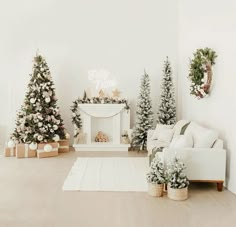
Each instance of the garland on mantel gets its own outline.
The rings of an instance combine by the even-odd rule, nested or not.
[[[71,105],[72,117],[72,122],[75,128],[74,129],[74,135],[75,139],[77,137],[79,133],[82,128],[82,121],[81,116],[78,110],[78,103],[76,99],[73,103],[72,107]]]
[[[128,102],[126,99],[119,99],[111,97],[103,97],[105,98],[98,97],[94,97],[90,98],[86,97],[87,98],[79,98],[75,101],[79,104],[125,104],[125,107],[123,107],[127,110],[130,109]]]
[[[128,105],[128,100],[124,99],[119,99],[111,97],[106,97],[102,98],[100,97],[96,97],[88,98],[85,93],[84,98],[80,98],[80,97],[74,101],[72,107],[71,105],[72,117],[72,122],[75,127],[74,137],[78,137],[77,136],[82,128],[82,121],[78,106],[80,104],[125,104],[125,105],[124,109],[129,110],[130,108],[129,103]]]
[[[193,53],[194,57],[190,62],[190,66],[189,77],[190,81],[191,79],[190,94],[195,96],[199,99],[206,97],[209,93],[211,85],[213,72],[212,71],[212,67],[215,63],[215,60],[217,56],[215,51],[209,48],[204,48],[206,49],[197,49],[195,53],[194,54]]]

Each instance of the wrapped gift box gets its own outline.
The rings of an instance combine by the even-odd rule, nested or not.
[[[5,157],[11,157],[16,156],[16,147],[10,148],[6,147],[5,150]]]
[[[59,147],[58,152],[60,153],[64,153],[69,152],[69,139],[65,139],[67,140],[61,140],[57,143],[59,143]]]
[[[36,150],[33,150],[29,148],[29,144],[17,144],[16,147],[16,157],[19,158],[31,158],[36,157]]]
[[[86,144],[87,136],[87,134],[85,133],[80,132],[74,140],[74,143],[77,144]]]
[[[56,142],[52,142],[54,143],[40,143],[38,144],[37,155],[38,158],[42,158],[53,157],[58,156],[58,150],[59,144]],[[52,150],[50,151],[46,151],[45,148],[46,145],[50,145],[52,148]]]

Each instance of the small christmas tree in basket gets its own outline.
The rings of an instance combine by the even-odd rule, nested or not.
[[[167,172],[168,192],[168,196],[170,199],[177,200],[186,200],[188,197],[188,189],[189,181],[185,173],[185,169],[186,169],[185,165],[179,158],[175,157],[172,162],[169,163],[167,167]]]
[[[164,165],[160,158],[157,156],[156,156],[151,163],[149,172],[147,173],[148,191],[149,195],[154,196],[160,197],[163,196],[163,191],[164,185],[166,181],[165,171],[164,169]]]

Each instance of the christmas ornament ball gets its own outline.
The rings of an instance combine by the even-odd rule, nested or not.
[[[53,149],[52,146],[50,144],[46,144],[44,147],[44,151],[47,152],[53,151],[51,150]]]
[[[66,133],[65,135],[66,139],[69,139],[70,137],[69,133]]]
[[[13,140],[9,140],[7,144],[9,149],[10,148],[16,147],[15,146],[15,142]]]
[[[36,150],[37,148],[37,143],[32,142],[29,146],[30,149],[32,150]]]
[[[58,129],[58,126],[57,125],[53,125],[53,129],[56,130]]]
[[[55,142],[58,142],[60,139],[59,135],[55,135],[53,139]]]
[[[48,96],[45,100],[47,104],[48,103],[51,101],[49,97]]]
[[[31,98],[30,101],[31,104],[34,104],[36,100],[34,99],[36,98]]]

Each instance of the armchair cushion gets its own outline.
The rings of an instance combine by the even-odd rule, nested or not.
[[[169,148],[173,149],[174,148],[192,148],[193,146],[193,139],[191,134],[189,132],[188,134],[182,135],[180,135],[174,138],[173,139],[170,144],[169,147]]]
[[[173,125],[167,125],[157,124],[156,128],[151,138],[153,140],[159,140],[169,142],[171,141],[173,134]]]
[[[174,138],[181,134],[182,129],[185,125],[189,123],[189,120],[181,120],[177,122],[174,127],[174,133],[173,138]]]
[[[223,149],[223,140],[219,139],[217,139],[214,143],[212,147],[212,148]]]
[[[209,129],[203,127],[193,122],[191,122],[185,132],[186,134],[191,133],[193,137],[194,144],[194,148],[211,148],[216,140],[218,139],[218,134],[216,131]]]
[[[154,149],[157,149],[163,147],[167,147],[169,146],[169,142],[162,141],[158,140],[152,140],[151,138],[154,132],[154,130],[149,130],[147,136],[147,145],[148,155],[151,155]]]

